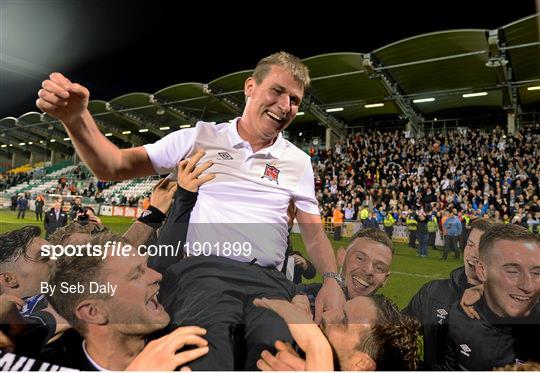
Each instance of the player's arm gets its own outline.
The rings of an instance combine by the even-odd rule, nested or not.
[[[140,147],[121,150],[104,136],[98,128],[88,109],[89,98],[90,94],[87,88],[79,84],[70,81],[60,73],[52,73],[48,79],[42,82],[42,88],[38,93],[39,98],[36,102],[38,108],[62,122],[78,154],[98,178],[105,180],[118,180],[153,175],[155,171],[144,148]]]
[[[296,217],[300,227],[302,237],[306,247],[307,252],[313,264],[319,273],[323,274],[327,272],[337,273],[337,266],[333,249],[324,231],[321,220],[319,215],[310,214],[298,209]],[[324,280],[323,285],[316,298],[315,322],[319,323],[322,316],[322,312],[331,309],[344,307],[345,301],[345,297],[341,288],[336,279],[327,276]]]

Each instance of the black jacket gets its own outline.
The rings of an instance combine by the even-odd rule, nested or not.
[[[489,370],[509,364],[517,364],[529,361],[540,362],[540,348],[539,344],[540,336],[540,309],[538,304],[528,318],[502,318],[493,313],[483,298],[474,305],[481,318],[480,320],[470,318],[465,314],[458,302],[452,306],[448,320],[448,331],[444,362],[441,368],[451,370]]]
[[[56,217],[56,213],[54,208],[50,210],[45,214],[44,222],[44,226],[46,231],[46,237],[50,236],[53,233],[59,228],[63,227],[63,226],[67,225],[68,219],[67,214],[63,211],[59,212],[58,220]]]
[[[465,289],[471,286],[467,282],[464,267],[459,267],[452,271],[449,279],[439,280],[434,280],[427,283],[415,294],[408,305],[402,312],[407,315],[414,317],[421,323],[424,337],[424,357],[425,369],[429,369],[441,362],[445,346],[446,329],[445,322],[452,304],[460,300]]]
[[[169,267],[179,262],[184,257],[183,247],[186,241],[187,232],[189,225],[191,212],[196,203],[198,196],[198,192],[192,192],[184,189],[178,185],[174,198],[174,201],[172,205],[167,219],[158,236],[158,245],[170,245],[175,249],[170,252],[164,253],[158,256],[153,256],[149,258],[148,266],[151,268],[164,275]]]

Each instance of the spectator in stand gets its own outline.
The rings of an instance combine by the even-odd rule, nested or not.
[[[427,257],[428,253],[428,242],[429,238],[428,225],[428,217],[424,209],[420,209],[417,214],[418,218],[417,231],[416,233],[419,244],[418,256],[422,257]]]
[[[319,149],[313,159],[315,174],[317,193],[317,197],[323,204],[337,201],[328,199],[328,195],[339,196],[346,204],[351,203],[357,212],[361,210],[362,200],[367,207],[371,198],[373,207],[378,208],[385,202],[390,208],[396,208],[398,215],[412,207],[416,211],[420,197],[420,202],[437,204],[438,211],[455,208],[464,216],[466,210],[473,208],[474,212],[470,216],[482,216],[487,213],[512,219],[521,206],[537,204],[539,192],[538,187],[538,173],[539,161],[533,151],[540,146],[539,125],[524,125],[520,135],[510,136],[498,128],[488,131],[469,129],[465,135],[450,131],[447,135],[431,134],[413,143],[395,131],[383,132],[367,131],[350,135],[340,144],[340,153]],[[326,190],[332,180],[336,187],[333,194]],[[369,215],[359,216],[359,220],[367,219]]]
[[[17,207],[17,204],[18,198],[17,194],[15,194],[11,196],[11,211],[16,211]]]
[[[428,243],[432,250],[436,250],[436,241],[437,231],[439,231],[439,226],[438,222],[439,222],[438,212],[435,206],[434,208],[433,206],[431,214],[428,217],[428,234],[429,238]]]
[[[442,260],[447,260],[449,250],[453,250],[455,258],[459,259],[460,255],[459,251],[458,242],[462,229],[461,223],[456,215],[456,210],[450,210],[448,217],[444,223],[444,227],[447,234],[445,238],[444,249],[443,253]]]
[[[338,241],[341,240],[342,228],[344,215],[341,208],[341,205],[338,203],[333,211],[332,217],[333,215],[334,229],[334,241]]]
[[[21,194],[17,200],[17,206],[18,210],[17,219],[24,219],[26,210],[28,209],[28,198],[27,200],[25,193]]]
[[[62,202],[58,199],[54,204],[52,209],[46,213],[44,222],[44,226],[46,231],[46,239],[59,228],[65,226],[68,221],[68,217],[66,213],[62,209]]]
[[[43,210],[45,202],[45,199],[43,195],[38,195],[35,201],[35,207],[36,221],[43,221]]]
[[[351,203],[348,203],[346,208],[344,210],[344,216],[345,220],[352,220],[354,219],[355,211]]]
[[[379,229],[379,226],[377,218],[377,213],[375,212],[373,212],[370,218],[366,219],[366,221],[364,222],[362,227],[365,228],[372,228]]]

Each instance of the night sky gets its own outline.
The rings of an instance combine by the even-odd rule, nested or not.
[[[461,28],[494,29],[537,12],[533,0],[495,1],[474,0],[464,1],[372,1],[356,0],[340,1],[304,2],[291,1],[211,2],[202,0],[192,1],[123,1],[0,0],[0,117],[19,116],[26,112],[36,110],[34,104],[41,81],[52,71],[64,72],[72,80],[87,86],[93,98],[108,100],[123,94],[136,91],[152,93],[167,86],[183,82],[208,82],[228,73],[252,68],[260,58],[279,50],[285,50],[303,58],[330,52],[367,52],[401,39],[429,32]]]

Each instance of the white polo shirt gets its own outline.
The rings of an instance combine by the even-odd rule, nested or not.
[[[181,159],[189,158],[197,149],[203,149],[206,153],[199,164],[211,159],[215,163],[207,172],[216,174],[216,178],[200,187],[198,199],[191,214],[185,251],[189,255],[217,255],[240,261],[256,261],[259,265],[281,267],[287,244],[287,210],[290,200],[294,201],[295,206],[304,212],[319,215],[318,203],[315,196],[313,172],[309,156],[285,139],[280,134],[273,145],[254,153],[249,143],[240,137],[237,130],[238,117],[231,123],[212,124],[199,121],[195,127],[174,132],[155,143],[144,146],[155,170],[159,175],[173,171]],[[176,178],[176,171],[170,176]]]

